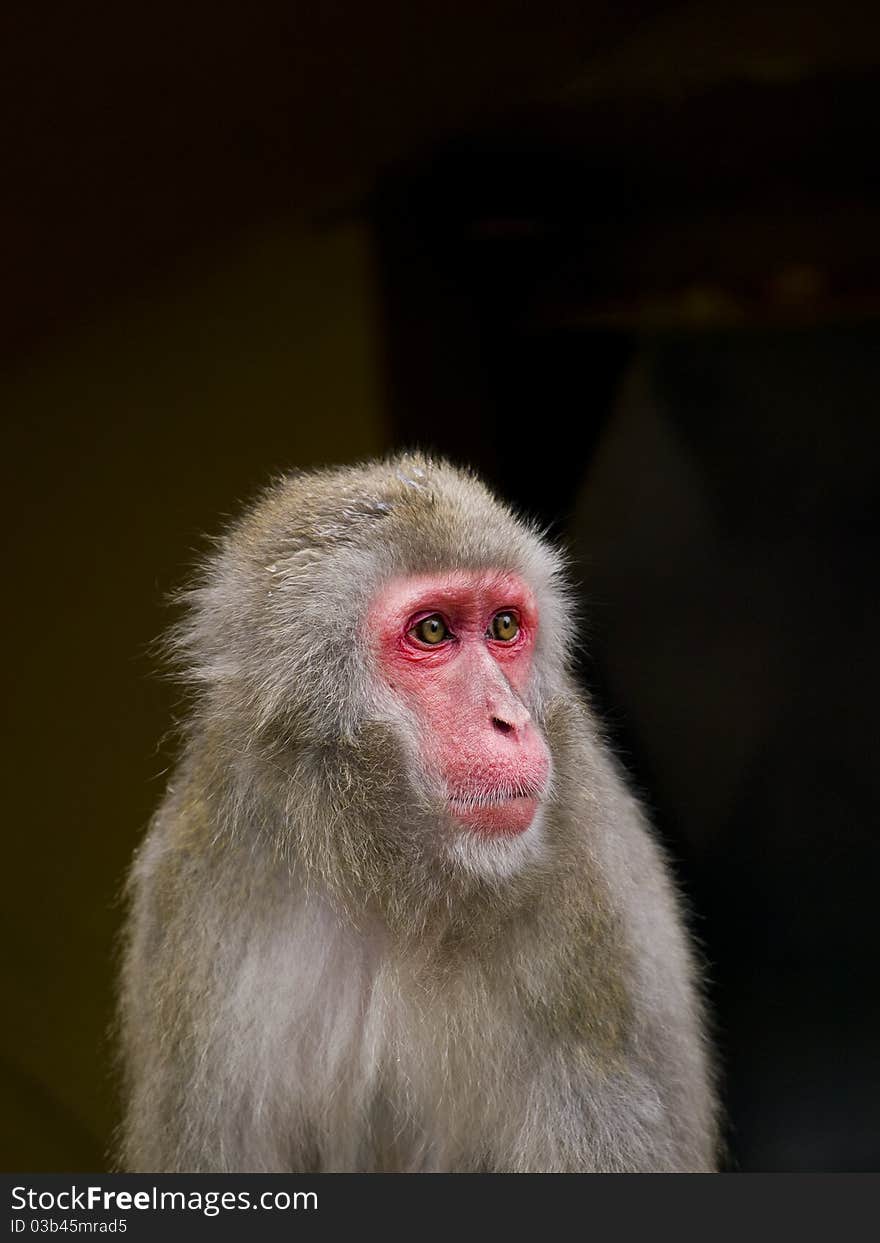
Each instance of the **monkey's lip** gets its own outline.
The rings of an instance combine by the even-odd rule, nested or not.
[[[449,794],[448,801],[451,813],[459,822],[483,833],[512,836],[524,832],[533,821],[541,802],[534,792],[521,789],[458,794]]]

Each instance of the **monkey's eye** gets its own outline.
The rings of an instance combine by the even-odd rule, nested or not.
[[[449,637],[449,632],[443,619],[438,613],[421,619],[408,633],[427,645],[437,645]]]
[[[516,615],[508,611],[502,611],[495,615],[491,624],[491,634],[496,640],[508,642],[515,638],[520,630]]]

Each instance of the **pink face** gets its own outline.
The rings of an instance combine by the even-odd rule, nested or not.
[[[549,777],[550,755],[524,704],[538,622],[537,606],[526,584],[513,574],[458,571],[450,573],[402,578],[390,583],[373,603],[368,620],[380,674],[419,720],[422,757],[426,769],[442,780],[452,817],[463,826],[490,835],[515,835],[526,830],[534,818]]]

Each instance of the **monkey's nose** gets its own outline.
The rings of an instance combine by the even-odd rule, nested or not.
[[[496,703],[490,706],[490,717],[493,730],[505,735],[511,734],[516,736],[530,721],[530,714],[523,704],[512,701],[503,705]]]

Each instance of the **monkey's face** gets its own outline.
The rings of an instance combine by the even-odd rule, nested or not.
[[[419,756],[426,771],[439,782],[450,818],[463,831],[496,837],[520,835],[533,823],[549,781],[550,753],[526,706],[533,650],[539,622],[538,610],[530,589],[516,574],[458,571],[444,574],[399,578],[384,587],[368,613],[369,638],[381,679],[417,720]]]

